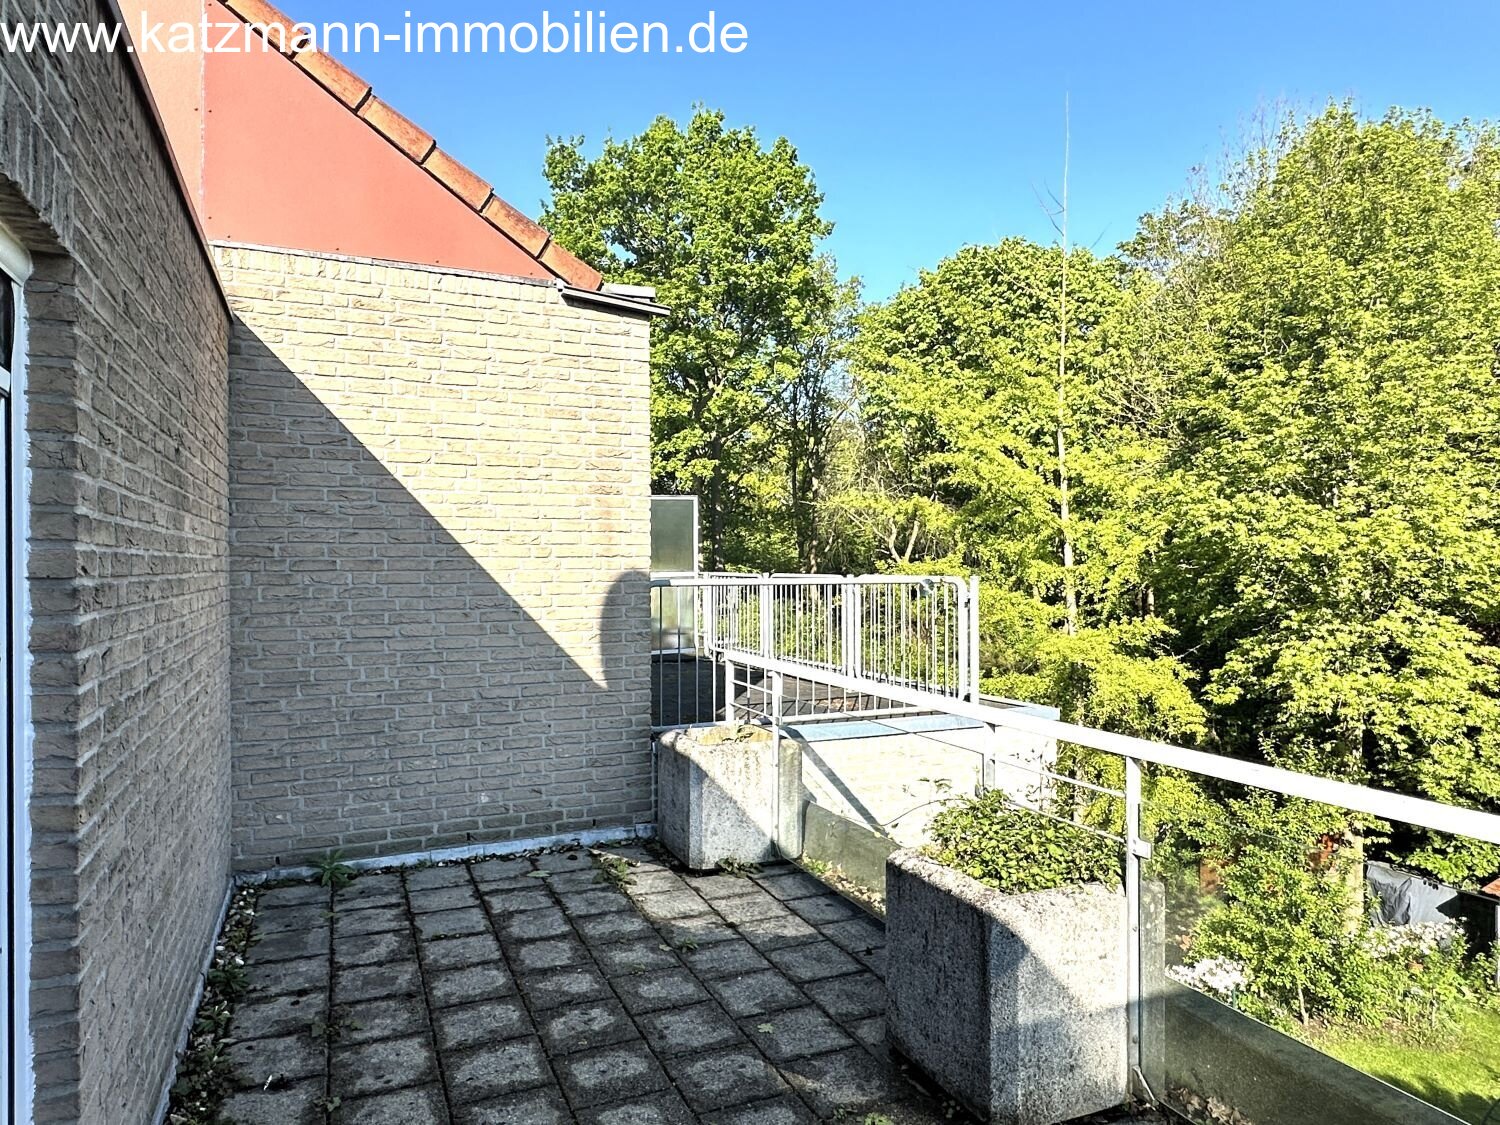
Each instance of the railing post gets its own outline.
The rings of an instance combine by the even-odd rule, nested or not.
[[[1154,1097],[1145,1073],[1152,1069],[1146,1057],[1144,1020],[1146,1005],[1142,952],[1142,861],[1151,857],[1151,845],[1142,836],[1142,768],[1138,759],[1127,755],[1124,759],[1124,820],[1126,924],[1127,1008],[1128,1064],[1133,1083],[1147,1087],[1137,1092],[1148,1098]]]
[[[735,665],[733,661],[726,657],[724,661],[723,687],[724,691],[724,723],[730,725],[736,723],[735,698]]]
[[[961,627],[967,635],[967,666],[969,701],[978,704],[980,696],[980,580],[978,575],[971,575],[968,581],[968,595],[967,612]]]
[[[770,574],[762,575],[759,593],[760,632],[760,655],[767,659],[776,659],[778,655],[775,650],[775,632],[772,619],[773,605],[773,589]]]

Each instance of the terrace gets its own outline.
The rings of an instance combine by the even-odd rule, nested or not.
[[[664,1125],[844,1121],[899,1125],[966,1119],[958,1099],[893,1045],[887,1018],[897,976],[915,979],[909,934],[892,965],[881,911],[888,855],[928,841],[931,816],[953,793],[1000,792],[1015,807],[1055,816],[1065,795],[1083,793],[1118,813],[1122,830],[1089,829],[1118,847],[1123,875],[1120,934],[1104,933],[1095,981],[1116,1003],[1058,981],[1053,994],[1015,1012],[1015,1041],[1058,1058],[1021,1060],[1023,1073],[1069,1067],[1096,1048],[1098,1019],[1118,1032],[1102,1048],[1121,1059],[1120,1107],[1079,1121],[1161,1121],[1160,1112],[1256,1122],[1434,1125],[1461,1120],[1171,978],[1172,943],[1194,923],[1148,839],[1149,779],[1174,771],[1211,778],[1228,792],[1299,798],[1467,838],[1500,842],[1500,818],[1061,723],[1046,710],[978,693],[975,587],[960,579],[697,576],[653,581],[659,837],[683,856],[682,803],[666,761],[683,741],[714,727],[763,732],[775,759],[772,807],[759,811],[753,781],[730,796],[745,818],[762,826],[768,849],[759,863],[732,859],[690,870],[656,840],[555,847],[510,856],[444,853],[407,868],[324,866],[323,879],[244,888],[220,954],[221,968],[243,958],[245,993],[231,1009],[206,1003],[198,1052],[219,1053],[224,1116],[240,1123],[323,1122]],[[1069,747],[1116,760],[1124,784],[1112,785],[1067,766]],[[982,962],[957,925],[917,959]],[[972,1026],[976,1012],[942,1009],[935,1022]],[[1005,1119],[1040,1124],[1064,1119],[1039,1109]],[[1083,1034],[1068,1024],[1080,1012],[1097,1021]]]

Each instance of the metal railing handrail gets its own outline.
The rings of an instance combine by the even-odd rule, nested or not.
[[[1305,799],[1437,831],[1500,844],[1500,815],[1234,758],[1037,716],[1021,710],[982,702],[975,703],[942,694],[907,688],[897,684],[852,677],[827,669],[768,658],[747,649],[725,649],[724,658],[769,673],[813,679],[850,692],[875,696],[922,710],[930,710],[1089,748],[1140,762],[1175,768],[1204,776]]]

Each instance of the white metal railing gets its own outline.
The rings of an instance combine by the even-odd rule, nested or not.
[[[804,683],[830,685],[827,676],[840,676],[869,685],[894,685],[956,699],[978,699],[977,580],[951,576],[713,575],[655,578],[651,580],[655,690],[654,726],[661,728],[733,715],[736,669],[746,667],[745,660],[776,661],[807,673],[794,683],[793,710],[803,710],[794,690]],[[849,699],[836,708],[822,708],[850,711]]]
[[[1017,769],[1038,774],[1046,782],[1065,782],[1122,800],[1125,820],[1122,834],[1098,832],[1122,843],[1128,920],[1129,1034],[1133,1069],[1140,1078],[1144,1037],[1141,929],[1142,863],[1152,857],[1152,844],[1143,834],[1143,773],[1146,766],[1162,767],[1368,815],[1393,822],[1500,845],[1500,815],[1391,792],[1041,717],[1026,710],[977,697],[971,700],[889,681],[873,681],[841,669],[823,668],[739,648],[733,654],[747,680],[759,677],[764,704],[751,708],[757,721],[772,723],[779,740],[788,680],[796,677],[853,695],[879,699],[883,706],[977,721],[994,732],[1013,731],[1118,756],[1124,764],[1124,788],[1118,791],[1059,774],[1036,763],[1009,760],[999,748],[1004,740],[991,737],[982,749],[984,788],[990,788],[998,768]]]
[[[1057,784],[1073,785],[1118,800],[1124,823],[1120,832],[1099,832],[1122,845],[1128,928],[1126,956],[1131,1067],[1148,1097],[1142,940],[1143,865],[1153,853],[1143,829],[1143,780],[1150,769],[1169,769],[1286,797],[1297,798],[1433,832],[1500,845],[1500,815],[1493,814],[1051,719],[979,694],[976,582],[958,578],[708,575],[653,580],[653,609],[658,625],[657,674],[677,661],[679,707],[669,716],[659,689],[657,726],[740,719],[769,724],[779,740],[784,726],[821,716],[882,715],[939,715],[977,723],[989,733],[961,747],[979,754],[980,788],[995,789],[997,776],[1017,770],[1038,776],[1040,794]],[[1057,772],[1052,758],[1022,761],[1004,748],[1018,744],[1006,732],[1117,756],[1123,764],[1123,787],[1102,786]],[[697,701],[697,713],[688,717],[680,705],[684,686]],[[923,736],[943,743],[944,733]]]

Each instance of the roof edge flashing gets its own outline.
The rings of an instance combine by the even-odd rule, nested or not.
[[[583,304],[636,315],[651,317],[662,317],[670,314],[670,309],[645,296],[633,296],[614,291],[616,287],[608,285],[599,290],[582,289],[560,281],[555,284],[563,299],[570,304]],[[654,290],[649,287],[623,287],[629,289],[644,289],[654,297]]]

